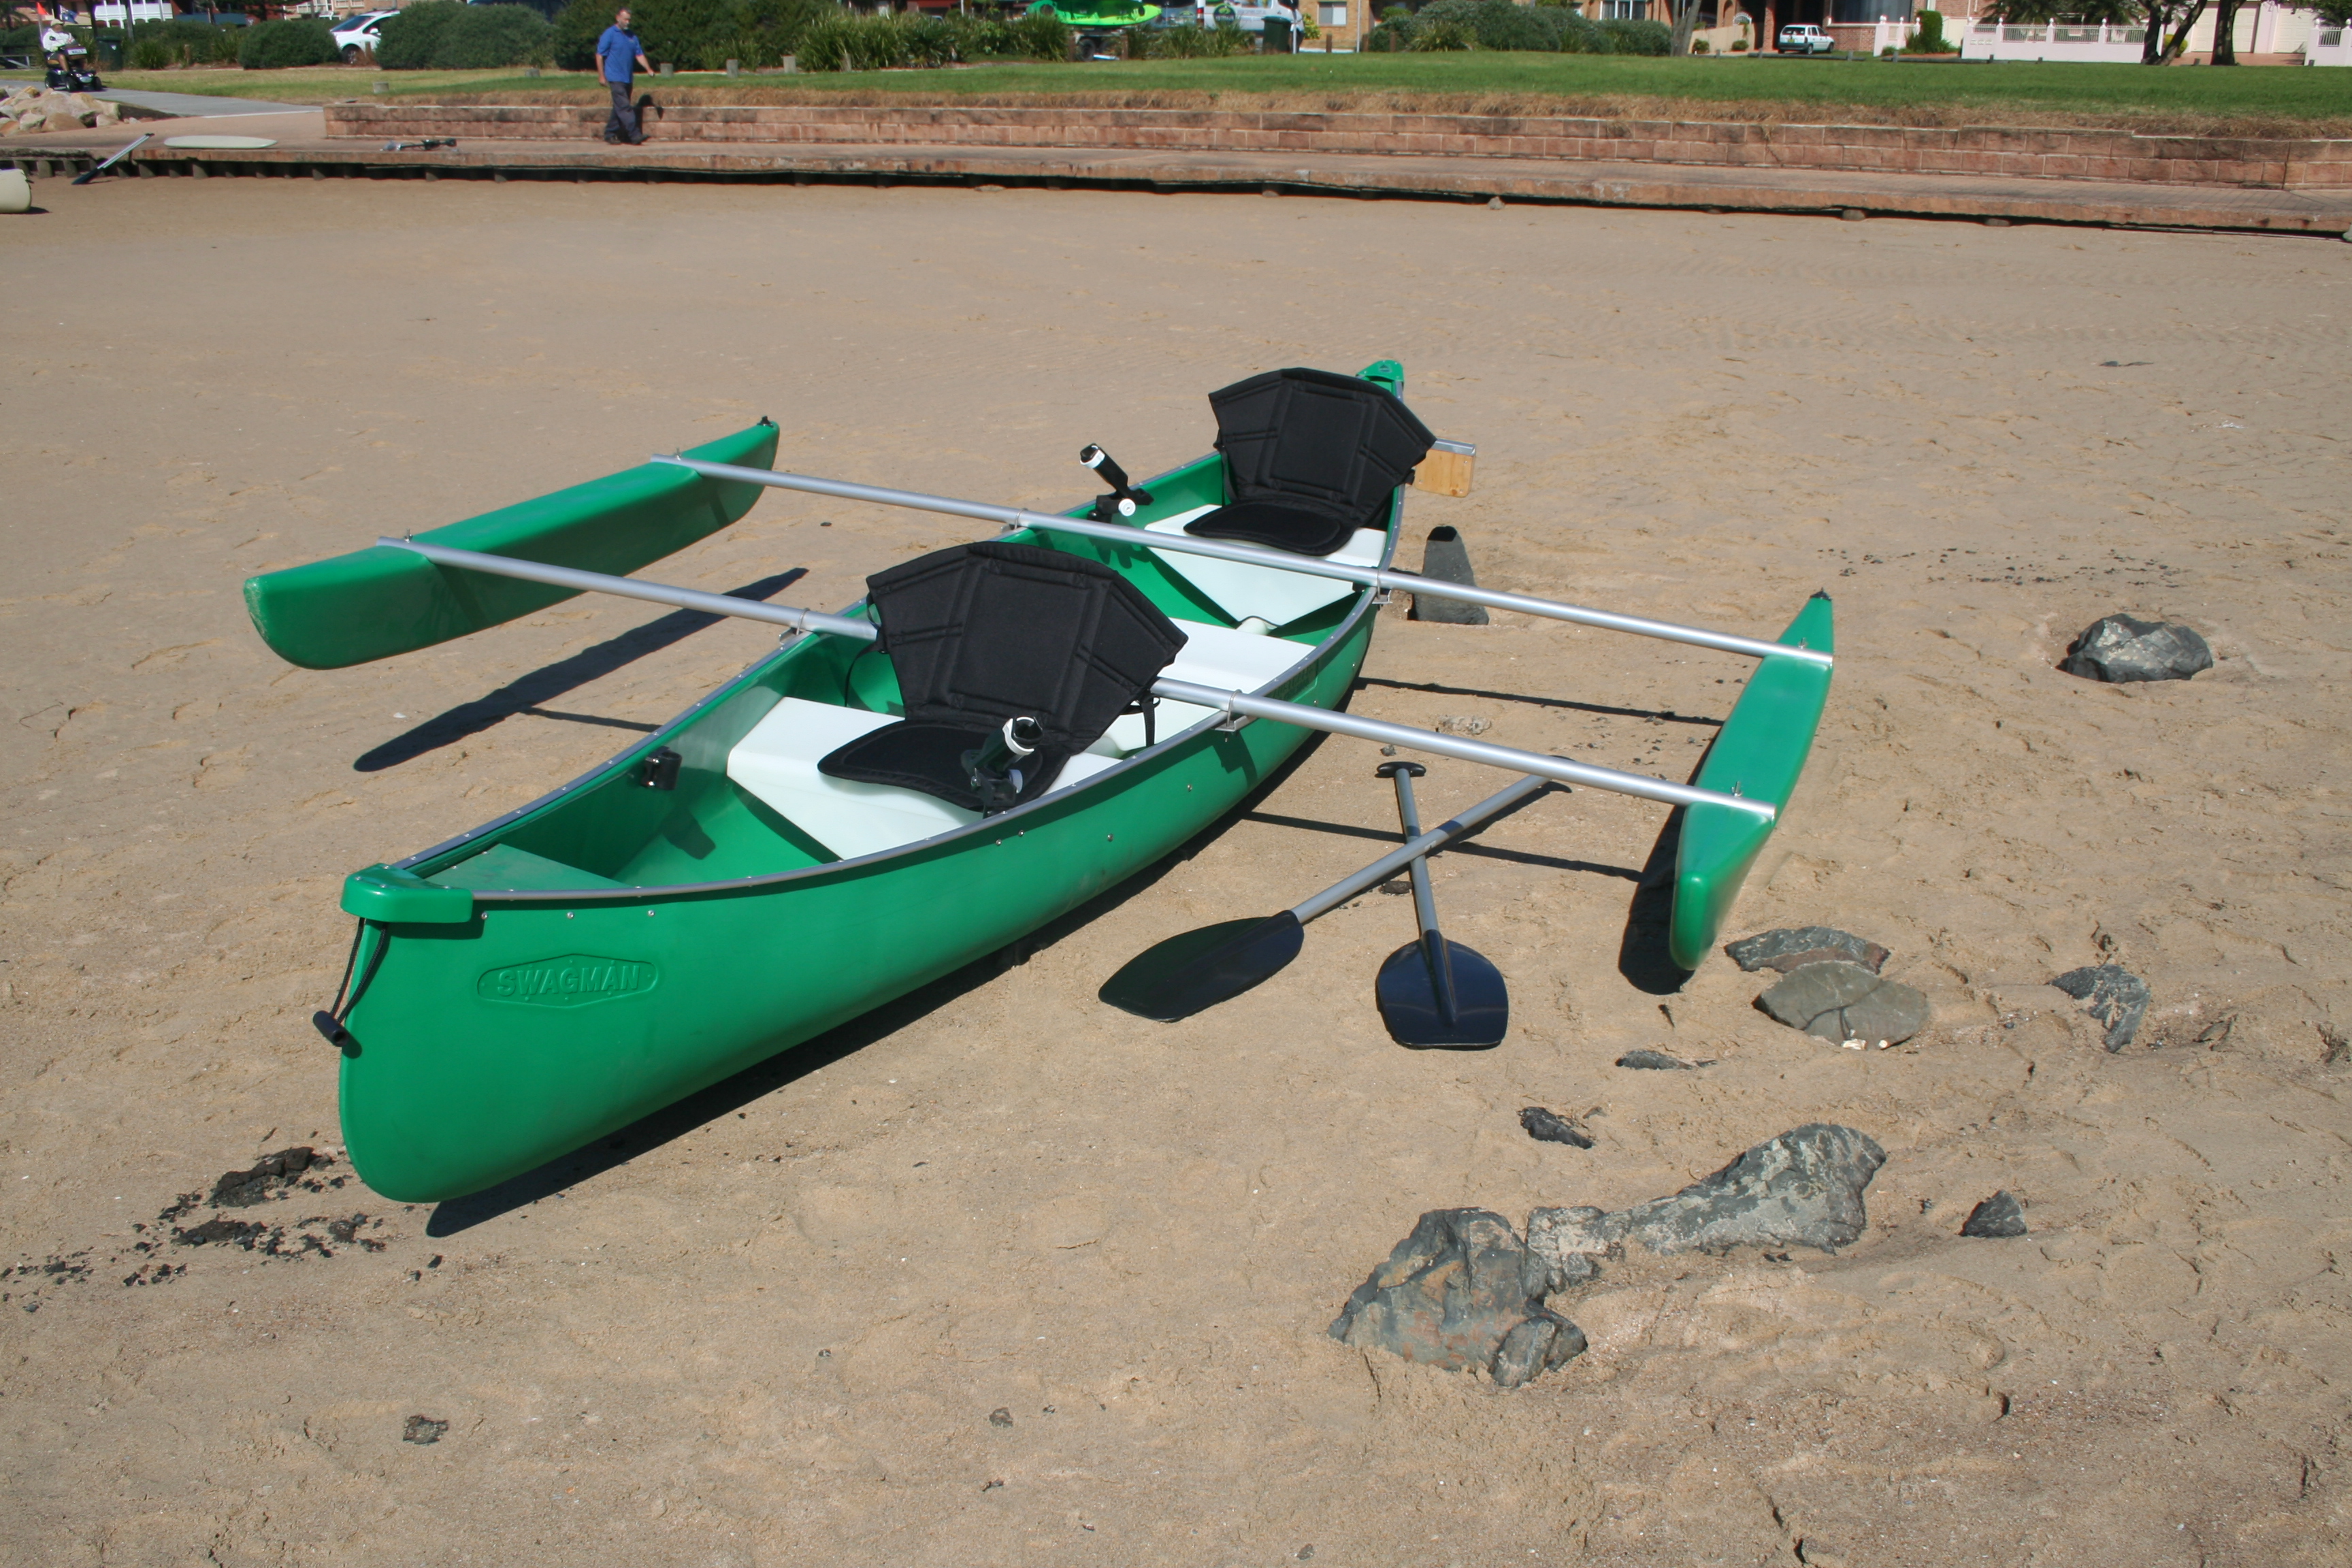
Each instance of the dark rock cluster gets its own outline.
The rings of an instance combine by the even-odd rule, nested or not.
[[[2147,984],[2118,965],[2110,963],[2077,968],[2058,976],[2051,983],[2056,989],[2084,1004],[2085,1011],[2105,1026],[2105,1047],[2110,1053],[2119,1052],[2133,1041],[2152,997]]]
[[[1868,1223],[1863,1193],[1886,1157],[1875,1142],[1852,1128],[1811,1123],[1757,1145],[1712,1175],[1674,1194],[1612,1214],[1592,1207],[1538,1209],[1530,1215],[1524,1240],[1502,1215],[1475,1207],[1431,1211],[1354,1292],[1328,1332],[1350,1346],[1382,1349],[1413,1362],[1458,1370],[1483,1368],[1499,1387],[1516,1387],[1585,1352],[1588,1342],[1574,1323],[1547,1304],[1548,1296],[1596,1279],[1601,1260],[1633,1242],[1662,1254],[1692,1251],[1720,1253],[1739,1246],[1842,1247],[1859,1238]]]
[[[2129,683],[2188,679],[2214,666],[2210,647],[2198,632],[2184,625],[2141,620],[2126,613],[2101,617],[2076,638],[2057,668],[2065,673],[2106,683]]]
[[[1775,1020],[1827,1040],[1894,1045],[1909,1038],[1926,1027],[1933,1014],[1927,996],[1916,988],[1883,978],[1880,972],[1890,953],[1884,946],[1834,928],[1810,926],[1773,930],[1727,945],[1725,950],[1745,971],[1775,970],[1786,976],[1759,996],[1758,1005]]]

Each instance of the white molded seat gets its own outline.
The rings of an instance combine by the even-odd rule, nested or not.
[[[1156,550],[1152,553],[1171,570],[1193,585],[1237,622],[1258,618],[1277,628],[1359,591],[1353,583],[1192,554]],[[1349,565],[1377,566],[1387,544],[1383,531],[1360,528],[1343,547],[1324,560]],[[1147,531],[1182,535],[1186,524],[1217,508],[1200,507],[1144,525]]]
[[[786,697],[729,752],[728,776],[843,859],[853,858],[925,839],[979,820],[980,814],[958,807],[916,790],[833,778],[818,771],[820,760],[857,737],[896,721],[892,716]],[[1054,787],[1063,789],[1116,764],[1117,758],[1081,753],[1066,763]]]
[[[818,771],[818,762],[850,741],[897,721],[890,715],[786,697],[730,752],[726,772],[730,779],[842,858],[853,858],[919,841],[980,820],[980,816],[916,790],[834,778]],[[1165,678],[1238,690],[1255,690],[1307,657],[1311,650],[1299,644],[1192,622],[1176,622],[1188,639],[1176,660],[1162,672]],[[1054,784],[1054,791],[1068,788],[1110,767],[1145,743],[1142,716],[1123,716],[1087,752],[1070,757]],[[1155,703],[1156,736],[1168,739],[1211,715],[1212,709],[1160,700]]]

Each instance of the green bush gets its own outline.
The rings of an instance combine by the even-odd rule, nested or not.
[[[489,68],[549,63],[552,58],[552,26],[534,9],[520,3],[467,4],[441,29],[429,61],[431,69]]]
[[[631,5],[634,25],[649,60],[689,69],[720,69],[730,58],[750,70],[772,68],[799,50],[806,31],[843,14],[834,0],[645,0]],[[620,0],[572,0],[556,18],[552,43],[554,64],[566,70],[593,69],[596,41],[614,20]]]
[[[1944,34],[1942,14],[1935,10],[1921,10],[1916,15],[1918,29],[1906,47],[1908,52],[1923,54],[1937,54],[1952,52]]]
[[[1010,22],[958,16],[940,17],[902,14],[878,16],[834,16],[810,26],[798,38],[797,58],[803,69],[814,71],[865,70],[939,67],[977,59],[995,58],[1067,59],[1072,30],[1056,14],[1024,15]]]
[[[1210,29],[1188,23],[1152,31],[1145,44],[1145,55],[1154,58],[1220,58],[1249,52],[1254,41],[1235,24],[1224,23]]]
[[[1671,53],[1673,33],[1666,24],[1653,20],[1612,19],[1598,23],[1598,29],[1611,39],[1612,52],[1627,55],[1664,57]]]
[[[1468,25],[1457,20],[1440,20],[1435,22],[1423,22],[1416,27],[1409,46],[1414,52],[1459,52],[1475,49],[1478,46],[1475,31]]]
[[[160,43],[165,54],[163,65],[226,65],[236,63],[243,40],[249,28],[216,26],[198,22],[178,20],[167,22],[143,22],[133,26],[131,36],[134,56],[142,43]]]
[[[257,24],[238,30],[246,34],[236,57],[239,66],[247,69],[274,69],[336,63],[341,58],[328,25],[324,20],[309,18]]]
[[[377,67],[398,70],[429,68],[444,32],[468,8],[458,0],[418,0],[384,21],[379,28],[375,55]]]
[[[1732,52],[1746,52],[1750,47],[1748,40],[1743,37],[1734,39],[1729,47]]]
[[[175,61],[172,50],[161,38],[138,38],[133,40],[127,55],[128,63],[133,69],[154,70],[167,68]]]

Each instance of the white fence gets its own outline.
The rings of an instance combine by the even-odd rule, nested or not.
[[[176,13],[170,0],[129,0],[127,5],[121,0],[101,0],[91,8],[97,25],[121,27],[135,22],[159,22],[171,20]]]
[[[2352,28],[2322,25],[2314,29],[2311,38],[2305,48],[2305,64],[2314,66],[2352,67]]]
[[[2137,63],[2143,57],[2146,30],[2143,26],[2101,23],[2059,23],[2006,24],[1988,18],[1978,21],[1963,38],[1961,51],[1963,59]]]

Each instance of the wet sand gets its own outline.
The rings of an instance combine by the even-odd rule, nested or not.
[[[2347,990],[2347,375],[2352,248],[2334,242],[1814,219],[1089,193],[228,182],[36,184],[43,214],[11,219],[0,677],[8,689],[0,1060],[5,1556],[28,1563],[1276,1563],[2320,1564],[2347,1554],[2346,1350]],[[1189,925],[1280,909],[1380,853],[1394,814],[1372,747],[1335,739],[1198,851],[1034,944],[930,988],[547,1179],[434,1210],[377,1200],[333,1163],[260,1208],[292,1255],[157,1244],[165,1210],[272,1149],[335,1146],[334,1055],[309,1027],[344,957],[340,877],[436,841],[577,774],[762,652],[752,625],[648,637],[653,609],[583,600],[469,641],[341,673],[289,670],[245,623],[244,577],[480,511],[774,416],[784,466],[952,494],[1061,507],[1088,492],[1075,450],[1094,439],[1145,474],[1207,449],[1206,391],[1263,368],[1394,355],[1427,422],[1481,448],[1473,497],[1412,497],[1408,528],[1460,527],[1486,584],[1770,636],[1817,586],[1837,595],[1843,661],[1812,766],[1726,934],[1820,921],[1878,940],[1937,1018],[1910,1046],[1856,1053],[1777,1026],[1722,958],[1668,995],[1620,950],[1663,811],[1590,791],[1539,801],[1435,866],[1445,923],[1511,979],[1513,1036],[1491,1054],[1416,1055],[1388,1043],[1370,1000],[1378,961],[1412,933],[1408,900],[1373,893],[1311,928],[1302,959],[1250,996],[1172,1027],[1106,1010],[1093,991],[1128,955]],[[1843,1254],[1629,1259],[1558,1306],[1591,1337],[1591,1353],[1519,1392],[1336,1345],[1323,1326],[1424,1209],[1639,1202],[1808,1121],[1850,1123],[1885,1146],[1865,1238]],[[1386,612],[1354,710],[1682,777],[1728,707],[1745,662],[1504,616],[1486,629],[1418,624]],[[778,496],[655,574],[719,590],[805,568],[779,601],[840,605],[871,571],[971,534],[953,521]],[[2115,609],[2189,621],[2220,660],[2189,684],[2103,689],[2053,668],[2075,630]],[[2051,977],[2105,959],[2147,977],[2156,999],[2138,1045],[2114,1056]],[[1997,1187],[2026,1199],[2026,1239],[1960,1239],[1960,1220]],[[1528,1140],[1518,1110],[1598,1110],[1591,1152]],[[1422,795],[1434,815],[1499,788],[1483,770],[1434,760]],[[1715,1062],[1693,1074],[1613,1068],[1637,1047]]]

